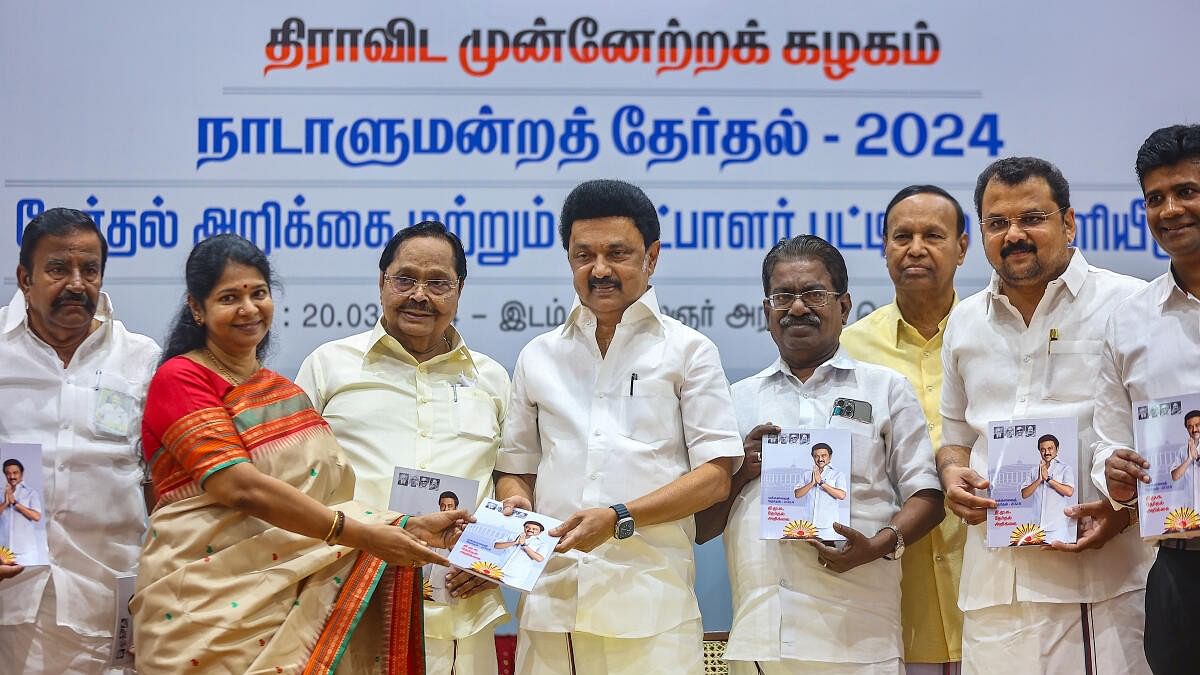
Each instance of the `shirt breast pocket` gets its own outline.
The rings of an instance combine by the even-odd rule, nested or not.
[[[456,393],[452,393],[451,397],[457,396],[457,402],[452,401],[450,405],[452,410],[451,419],[457,435],[490,441],[498,438],[500,430],[497,415],[496,404],[488,394],[476,388],[458,386]]]
[[[671,382],[662,380],[638,380],[633,385],[633,395],[621,395],[620,417],[621,427],[619,433],[640,443],[653,444],[676,437],[681,427],[679,399]]]
[[[1079,401],[1094,397],[1094,390],[1091,384],[1092,377],[1099,370],[1102,348],[1102,340],[1054,340],[1049,343],[1049,354],[1044,375],[1044,392],[1047,399],[1062,401]]]
[[[96,438],[112,440],[128,440],[139,436],[142,407],[141,392],[130,382],[122,377],[99,371],[97,375],[96,385],[90,393],[91,408],[89,418],[89,427]]]

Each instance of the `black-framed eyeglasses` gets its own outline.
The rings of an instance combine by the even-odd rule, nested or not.
[[[459,287],[459,282],[455,280],[443,279],[433,279],[422,281],[406,276],[400,276],[384,275],[385,282],[396,292],[402,294],[413,293],[419,287],[424,289],[427,294],[437,297],[449,295]]]
[[[1039,227],[1045,224],[1049,218],[1065,211],[1067,206],[1050,213],[1039,211],[1030,211],[1011,218],[1002,216],[987,218],[981,221],[982,228],[988,235],[996,235],[1008,231],[1015,222],[1022,231]]]
[[[799,299],[810,309],[816,309],[824,307],[835,298],[839,297],[842,293],[831,291],[815,289],[799,293],[781,292],[768,295],[767,300],[771,308],[775,310],[787,310]]]

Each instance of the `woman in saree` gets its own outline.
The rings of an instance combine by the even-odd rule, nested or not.
[[[141,673],[424,673],[419,564],[448,562],[425,543],[448,548],[471,516],[460,510],[410,517],[351,502],[355,477],[327,425],[295,383],[261,366],[273,314],[272,275],[266,256],[251,242],[235,235],[219,235],[195,245],[186,265],[186,303],[172,327],[160,365],[149,387],[143,422],[143,446],[153,481],[155,502],[142,552],[133,610],[137,667]]]

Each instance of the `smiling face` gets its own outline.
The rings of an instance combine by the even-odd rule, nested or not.
[[[829,359],[837,351],[842,328],[848,318],[851,306],[849,294],[845,293],[828,301],[823,307],[810,308],[798,297],[787,309],[775,310],[764,300],[768,329],[785,363],[794,370],[812,368]],[[768,285],[768,295],[783,293],[799,294],[811,290],[836,291],[832,277],[819,259],[804,257],[779,260],[772,270]]]
[[[445,295],[435,296],[420,284],[406,292],[398,291],[382,277],[407,277],[423,282],[434,280],[448,280],[460,284],[456,271],[454,251],[450,243],[441,237],[429,236],[417,236],[403,242],[396,250],[391,262],[380,277],[379,284],[383,329],[403,344],[415,339],[422,340],[444,335],[456,315],[462,288],[455,288]]]
[[[630,217],[605,217],[577,220],[573,223],[568,244],[568,258],[572,271],[574,287],[582,304],[604,320],[618,320],[625,310],[635,302],[646,292],[658,258],[660,243],[656,241],[647,250],[642,235]]]
[[[17,282],[24,295],[33,329],[41,336],[87,335],[98,305],[102,281],[102,252],[99,236],[93,231],[76,230],[60,236],[46,235],[36,243],[31,260],[31,269],[17,266]]]
[[[524,532],[527,537],[533,537],[538,535],[542,532],[542,528],[539,524],[534,522],[524,524]]]
[[[273,302],[270,286],[256,267],[228,261],[221,276],[208,296],[200,304],[189,296],[188,302],[205,327],[208,343],[231,355],[252,354],[269,332],[273,316]]]
[[[1012,287],[1043,287],[1060,276],[1070,262],[1072,252],[1069,246],[1075,235],[1074,210],[1069,208],[1055,214],[1060,208],[1053,198],[1048,182],[1039,176],[1030,178],[1016,185],[1008,185],[993,179],[986,185],[981,202],[981,221],[1002,217],[1010,219],[1010,225],[1006,230],[991,233],[986,226],[981,229],[985,254],[989,262],[1006,285]],[[1044,223],[1026,230],[1017,223],[1018,216],[1034,212],[1052,214]]]
[[[1194,415],[1185,419],[1185,427],[1189,436],[1194,439],[1200,441],[1200,415]]]
[[[1152,235],[1158,243],[1171,257],[1176,267],[1183,265],[1200,265],[1200,158],[1190,158],[1169,166],[1163,166],[1147,172],[1143,180],[1143,188],[1146,205],[1146,216]]]
[[[1056,457],[1059,451],[1056,442],[1049,440],[1044,440],[1039,443],[1038,447],[1040,455],[1044,464],[1049,465]]]
[[[829,465],[831,458],[831,453],[829,449],[823,446],[815,446],[812,451],[812,456],[815,465],[822,469]]]
[[[22,481],[23,473],[19,467],[15,464],[4,467],[4,473],[6,481],[10,486],[15,487]]]
[[[967,236],[957,234],[957,212],[954,206],[942,196],[930,193],[919,193],[897,202],[888,215],[887,230],[884,253],[889,274],[897,291],[934,291],[952,286],[956,268],[963,263],[967,248]]]

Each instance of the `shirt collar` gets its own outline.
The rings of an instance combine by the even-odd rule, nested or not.
[[[891,304],[882,307],[885,329],[891,344],[899,347],[900,326],[907,325],[915,334],[919,335],[918,331],[904,319],[895,298]],[[938,335],[942,334],[946,327],[950,313],[948,312],[938,324]],[[956,291],[952,299],[951,311],[960,302]]]
[[[649,316],[661,327],[663,323],[663,318],[656,295],[654,287],[649,287],[646,292],[624,311],[620,323],[632,323]],[[560,335],[566,336],[572,329],[582,329],[582,327],[596,322],[596,317],[590,309],[582,305],[577,294],[566,320],[560,330]]]
[[[17,328],[27,324],[28,309],[23,292],[18,288],[7,308],[4,322],[0,329],[0,333],[8,334]],[[106,292],[101,292],[94,317],[97,320],[105,324],[110,323],[113,317],[113,310],[111,300]]]
[[[1077,296],[1084,284],[1087,278],[1089,266],[1082,252],[1076,248],[1071,248],[1072,256],[1067,267],[1057,280],[1051,280],[1051,284],[1060,279],[1065,285],[1067,289],[1073,296]],[[1000,287],[1001,280],[997,272],[993,268],[988,288],[989,300],[994,300],[1002,295]]]
[[[364,354],[364,359],[369,358],[370,354],[378,350],[392,353],[411,365],[415,366],[419,364],[415,357],[397,340],[385,331],[382,325],[382,318],[376,322],[369,336],[366,350]],[[471,354],[463,339],[454,326],[450,325],[447,329],[446,335],[450,342],[451,348],[447,354],[436,356],[425,363],[431,363],[454,358],[464,361],[470,365],[470,370],[477,370]]]
[[[839,343],[838,349],[832,357],[814,370],[814,377],[825,368],[833,368],[843,370],[856,370],[857,362],[845,350]],[[795,377],[790,368],[784,361],[781,356],[777,356],[774,362],[766,368],[752,377],[759,378],[768,378],[778,375],[794,378]]]
[[[1156,286],[1155,292],[1156,294],[1155,299],[1159,307],[1162,307],[1172,296],[1177,294],[1180,299],[1185,299],[1189,297],[1189,293],[1180,286],[1173,263],[1169,267],[1168,271],[1153,282]]]

